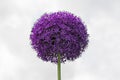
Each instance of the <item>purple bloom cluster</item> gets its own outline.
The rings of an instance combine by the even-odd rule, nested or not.
[[[39,18],[32,29],[30,36],[31,42],[31,44],[33,47],[37,52],[37,56],[43,60],[46,61],[50,61],[56,63],[57,63],[58,58],[58,54],[60,54],[61,58],[61,63],[66,61],[67,60],[72,60],[72,61],[79,57],[85,49],[87,47],[88,43],[88,36],[86,27],[82,22],[80,18],[76,16],[71,13],[66,11],[63,12],[59,11],[61,12],[57,12],[46,14],[48,13],[44,14],[41,18]]]

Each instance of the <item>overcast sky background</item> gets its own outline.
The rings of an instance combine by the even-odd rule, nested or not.
[[[0,0],[0,80],[57,80],[57,67],[56,65],[49,62],[44,62],[38,58],[36,57],[36,53],[31,47],[29,37],[31,29],[34,23],[43,13],[47,12],[62,11],[62,10],[71,12],[78,16],[80,16],[83,21],[87,26],[88,32],[90,35],[89,39],[90,39],[89,45],[85,52],[83,53],[81,57],[77,59],[73,62],[66,62],[66,64],[62,64],[62,80],[120,80],[120,0]]]

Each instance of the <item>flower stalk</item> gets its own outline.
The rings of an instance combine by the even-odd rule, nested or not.
[[[57,66],[58,72],[58,80],[61,80],[61,67],[60,56],[60,52],[58,55],[58,68]]]

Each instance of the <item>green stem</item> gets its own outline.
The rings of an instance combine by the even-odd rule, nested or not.
[[[61,80],[61,65],[60,58],[60,54],[58,54],[58,80]]]

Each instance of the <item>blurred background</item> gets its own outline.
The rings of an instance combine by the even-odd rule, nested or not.
[[[63,11],[68,11],[78,16],[80,16],[83,21],[87,26],[88,32],[90,35],[89,39],[90,39],[89,45],[85,52],[83,53],[81,57],[72,62],[67,61],[65,64],[62,64],[62,80],[120,80],[120,75],[119,77],[120,71],[120,38],[120,0],[0,0],[0,80],[57,80],[57,65],[54,64],[49,62],[45,62],[36,57],[37,54],[31,47],[29,38],[30,32],[32,28],[34,23],[42,14],[46,12]]]

